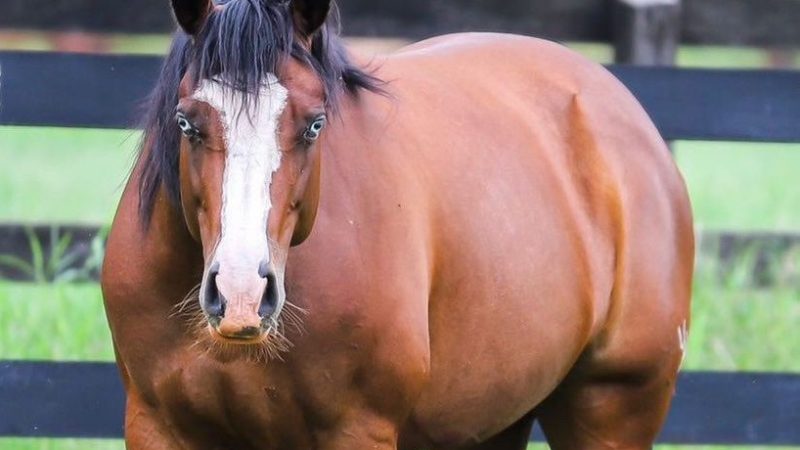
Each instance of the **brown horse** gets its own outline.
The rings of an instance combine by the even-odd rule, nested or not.
[[[692,218],[684,184],[657,130],[631,95],[602,68],[554,44],[526,37],[490,34],[462,34],[428,40],[374,61],[370,73],[337,39],[335,11],[329,0],[172,0],[181,27],[152,98],[142,150],[124,195],[110,236],[103,280],[106,308],[127,396],[126,438],[129,449],[524,449],[534,420],[539,420],[553,449],[650,448],[665,419],[684,349],[693,265]]]

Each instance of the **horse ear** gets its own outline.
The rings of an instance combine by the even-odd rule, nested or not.
[[[302,37],[308,39],[321,28],[327,19],[331,9],[331,0],[292,0],[293,15],[295,24],[295,28]]]
[[[196,35],[201,31],[213,9],[213,4],[212,0],[171,0],[173,11],[178,22],[182,29],[188,34],[192,36]]]

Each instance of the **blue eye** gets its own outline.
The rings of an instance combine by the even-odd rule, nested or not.
[[[326,117],[323,115],[318,117],[312,122],[308,126],[303,135],[304,138],[308,143],[316,141],[319,137],[326,124]]]
[[[200,134],[199,129],[195,125],[190,122],[182,112],[178,112],[176,115],[177,124],[181,131],[183,135],[191,140],[195,140],[199,138]]]

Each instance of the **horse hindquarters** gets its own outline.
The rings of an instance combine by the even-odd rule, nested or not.
[[[625,380],[622,376],[617,380],[584,380],[567,382],[537,409],[537,414],[551,448],[555,450],[568,449],[650,449],[663,424],[674,389],[673,383],[667,380],[674,376],[674,372],[668,370],[663,373],[645,380]]]
[[[593,449],[600,448],[647,449],[651,448],[666,419],[686,345],[694,254],[692,218],[684,185],[670,161],[643,170],[643,178],[626,180],[628,208],[623,215],[625,233],[617,257],[617,273],[609,312],[602,332],[595,338],[565,381],[536,411],[552,449]],[[660,185],[641,181],[646,178],[662,180]],[[653,146],[660,151],[663,146],[658,144]]]

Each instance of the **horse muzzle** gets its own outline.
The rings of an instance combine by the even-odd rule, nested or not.
[[[210,329],[214,337],[237,343],[254,343],[264,339],[279,312],[281,302],[277,276],[268,261],[264,260],[260,265],[249,270],[230,267],[226,270],[219,261],[213,263],[206,274],[200,300],[202,308],[208,320]]]

